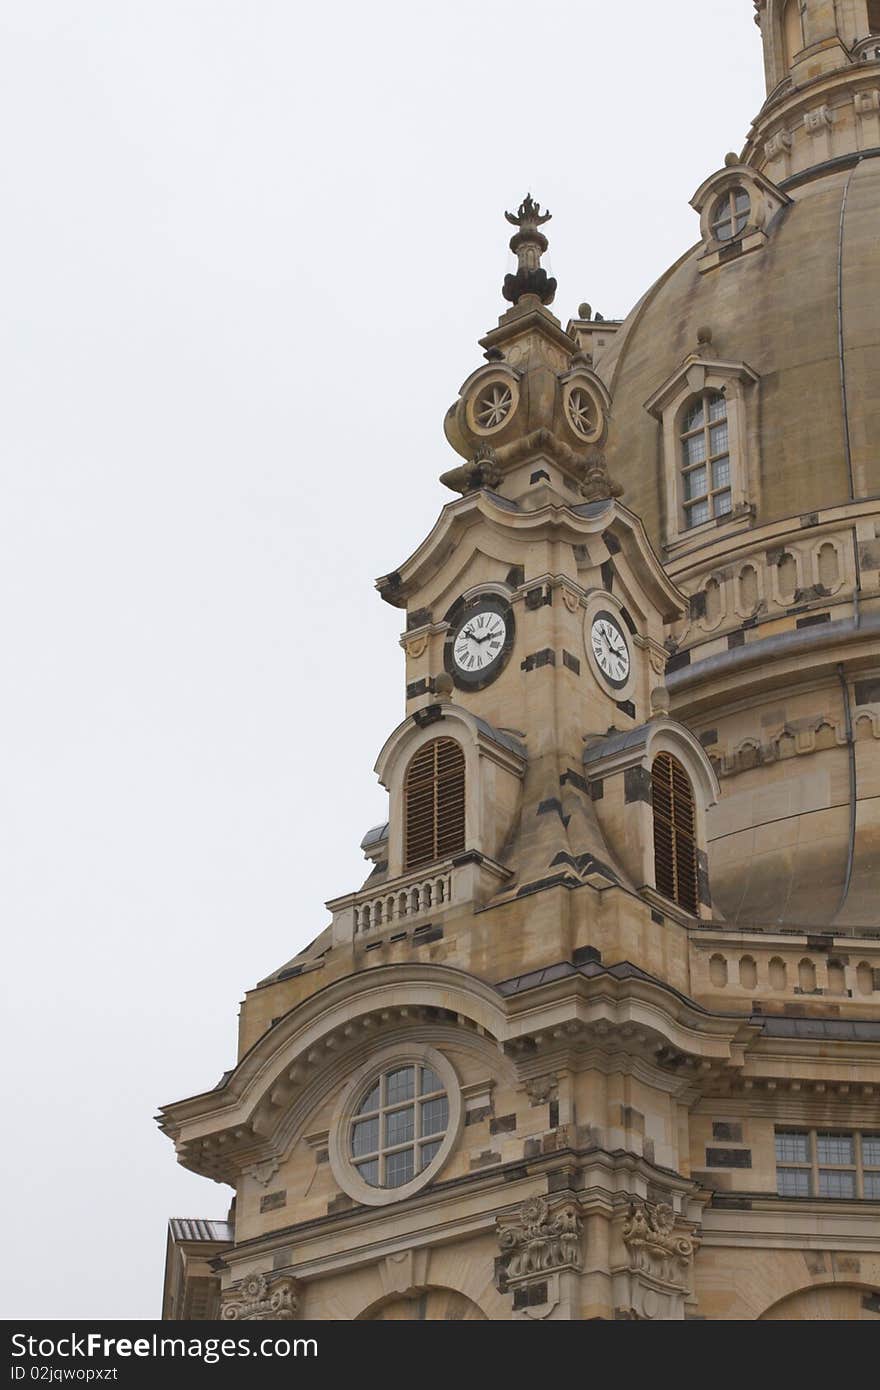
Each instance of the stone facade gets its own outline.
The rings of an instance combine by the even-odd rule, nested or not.
[[[331,921],[315,942],[246,994],[237,1066],[212,1090],[165,1107],[159,1120],[185,1166],[236,1189],[230,1223],[172,1222],[164,1315],[246,1319],[880,1318],[880,473],[880,251],[880,43],[867,0],[806,0],[792,8],[759,0],[769,96],[745,144],[694,195],[701,239],[620,324],[581,315],[564,326],[551,310],[556,286],[541,267],[548,217],[530,197],[510,215],[518,270],[504,282],[505,309],[444,422],[458,461],[442,479],[455,494],[415,552],[377,582],[382,598],[402,611],[406,712],[380,752],[375,770],[389,797],[388,819],[363,840],[371,871],[362,887],[328,904]],[[673,771],[668,818],[658,768]],[[417,786],[413,767],[435,769]]]

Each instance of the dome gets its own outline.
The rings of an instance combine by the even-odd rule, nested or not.
[[[743,927],[831,930],[837,934],[878,927],[877,873],[880,866],[880,501],[880,159],[876,150],[832,158],[773,185],[756,166],[737,165],[712,176],[694,200],[703,215],[703,239],[654,284],[612,338],[597,368],[612,398],[607,448],[610,470],[623,487],[625,504],[640,515],[667,570],[690,598],[690,618],[670,631],[667,681],[674,715],[694,729],[713,761],[723,792],[709,819],[709,869],[717,917]],[[776,201],[750,247],[747,232],[728,260],[706,232],[741,182],[758,198],[763,187]],[[723,472],[717,515],[712,497],[691,514],[689,467],[704,491],[713,487],[712,409],[724,423]],[[686,451],[694,439],[702,453],[694,466]]]
[[[614,399],[608,446],[609,463],[624,492],[626,504],[641,516],[661,555],[667,541],[659,425],[645,405],[696,347],[701,329],[711,330],[710,357],[746,363],[759,377],[759,418],[753,423],[750,465],[756,485],[751,498],[757,524],[800,515],[880,491],[880,173],[880,158],[870,158],[786,190],[792,202],[775,215],[763,249],[701,274],[702,242],[658,280],[626,320],[598,368]],[[843,380],[848,404],[845,420]]]

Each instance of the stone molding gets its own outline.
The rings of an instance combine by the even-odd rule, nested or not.
[[[623,1228],[623,1240],[629,1254],[632,1268],[649,1276],[652,1280],[678,1288],[686,1288],[689,1269],[699,1243],[693,1234],[676,1230],[676,1217],[673,1208],[667,1204],[659,1204],[653,1207],[641,1202],[631,1204]]]
[[[582,1261],[581,1244],[582,1224],[578,1204],[568,1197],[555,1202],[542,1197],[525,1200],[515,1212],[501,1215],[496,1220],[498,1239],[502,1254],[499,1270],[506,1288],[560,1269],[580,1270]]]
[[[298,1317],[300,1305],[300,1286],[292,1276],[284,1275],[275,1277],[260,1273],[250,1274],[221,1294],[221,1319],[245,1321],[294,1320]]]

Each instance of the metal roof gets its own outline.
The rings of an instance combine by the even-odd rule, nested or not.
[[[181,1218],[172,1218],[169,1222],[170,1233],[175,1241],[226,1243],[233,1243],[233,1228],[227,1221]]]
[[[803,1039],[829,1039],[859,1042],[880,1041],[880,1021],[753,1015],[750,1022],[760,1025],[765,1035],[783,1038],[787,1037]]]
[[[586,747],[583,754],[583,763],[587,765],[602,758],[642,745],[646,742],[649,730],[649,724],[644,724],[631,730],[598,738]]]
[[[387,839],[389,830],[389,823],[386,821],[369,829],[362,839],[360,847],[365,850]]]

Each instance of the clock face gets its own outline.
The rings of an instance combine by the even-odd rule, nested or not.
[[[459,616],[448,636],[446,647],[446,666],[458,685],[472,689],[486,685],[500,673],[511,648],[513,635],[513,619],[507,605],[493,596],[474,604]]]
[[[595,661],[601,672],[610,685],[619,690],[628,682],[631,668],[631,659],[628,644],[623,632],[615,618],[609,612],[599,612],[593,618],[590,635],[590,643]]]

